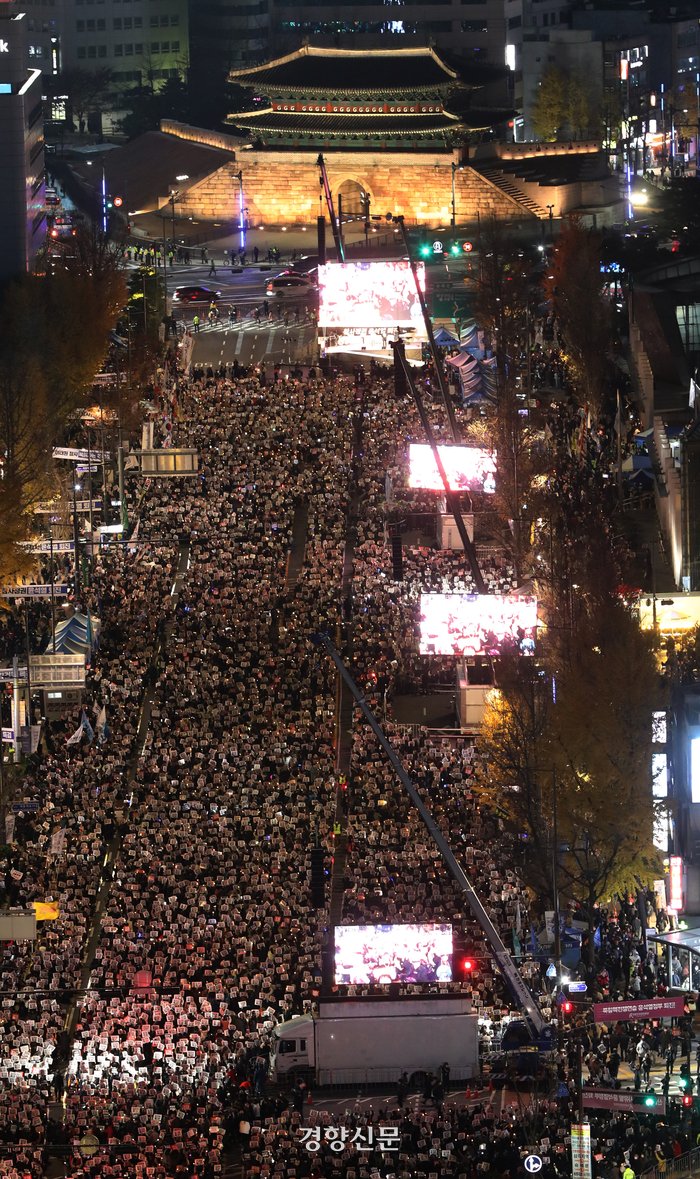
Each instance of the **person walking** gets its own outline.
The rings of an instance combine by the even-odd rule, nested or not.
[[[210,261],[210,266],[208,274],[209,277],[215,277],[217,273],[216,268],[215,261],[213,257]]]
[[[198,314],[195,314],[193,321],[193,326],[195,334],[198,334],[200,330],[200,319]]]

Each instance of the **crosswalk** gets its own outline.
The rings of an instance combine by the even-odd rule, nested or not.
[[[236,361],[245,367],[258,364],[264,361],[286,365],[295,363],[310,364],[316,359],[317,345],[317,332],[315,322],[296,323],[244,321],[236,324],[222,323],[202,328],[194,337],[193,364],[216,367]]]

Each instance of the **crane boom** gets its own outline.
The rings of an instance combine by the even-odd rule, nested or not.
[[[431,318],[428,309],[424,293],[420,284],[416,263],[411,252],[411,247],[403,215],[393,217],[400,229],[403,244],[405,248],[415,287],[420,307],[443,402],[454,443],[459,444],[461,440],[460,433],[445,376],[442,358],[439,353],[436,345]]]
[[[341,263],[345,261],[345,256],[344,245],[340,228],[335,212],[331,190],[325,165],[325,161],[322,153],[318,154],[317,164],[320,170],[320,182],[323,189],[328,210],[335,245],[338,259]]]
[[[496,963],[510,990],[514,1000],[522,1010],[532,1033],[537,1040],[545,1037],[548,1026],[536,1001],[518,972],[511,956],[472,885],[422,799],[415,785],[377,721],[340,655],[326,634],[321,633],[313,636],[313,642],[325,648],[379,743],[396,774],[409,796],[428,832],[438,848],[448,869],[464,894],[472,913],[485,935]]]
[[[399,363],[403,370],[404,377],[414,399],[422,425],[444,488],[448,510],[453,516],[478,593],[482,595],[486,594],[487,590],[479,564],[475,546],[467,531],[461,511],[459,495],[451,488],[435,437],[420,393],[414,380],[403,349],[394,347],[395,363]]]

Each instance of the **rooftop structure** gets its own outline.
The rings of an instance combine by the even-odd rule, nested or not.
[[[430,47],[357,51],[305,46],[294,52],[264,64],[231,71],[228,80],[253,91],[252,110],[230,114],[227,123],[263,147],[366,148],[371,150],[393,148],[403,150],[451,146],[464,140],[469,130],[492,126],[493,113],[465,110],[469,89],[457,73]],[[445,105],[449,98],[461,113],[451,113]]]

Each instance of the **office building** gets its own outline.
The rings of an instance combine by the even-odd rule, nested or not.
[[[220,71],[245,67],[295,50],[307,41],[319,46],[357,50],[376,48],[396,49],[430,44],[476,72],[481,66],[494,67],[504,76],[506,35],[505,0],[438,0],[409,0],[405,3],[383,3],[379,0],[363,3],[358,0],[336,0],[334,4],[312,0],[253,0],[239,5],[227,0],[191,0],[192,60],[197,68],[209,67]]]
[[[28,32],[26,15],[0,9],[0,157],[2,164],[0,173],[0,282],[32,269],[45,240],[44,151],[41,72],[37,69],[28,70]]]
[[[189,15],[188,0],[26,0],[26,6],[29,61],[48,75],[78,67],[86,69],[109,68],[117,87],[152,85],[156,88],[168,78],[175,76],[185,77],[189,67]]]

